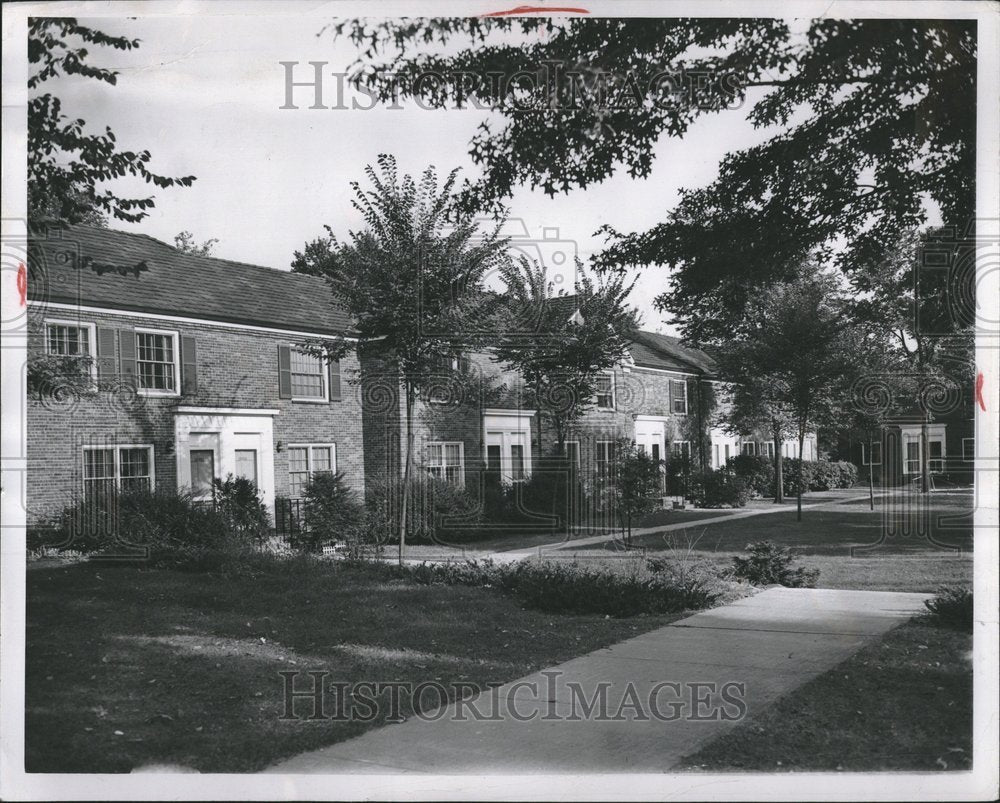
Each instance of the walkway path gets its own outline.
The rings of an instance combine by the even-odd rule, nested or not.
[[[772,588],[753,597],[682,619],[672,624],[505,685],[465,703],[460,722],[456,703],[443,708],[435,722],[413,718],[399,725],[386,725],[352,740],[295,757],[267,770],[276,773],[485,773],[667,771],[703,744],[731,729],[743,703],[749,716],[855,653],[861,646],[922,609],[925,594]],[[583,702],[598,699],[602,682],[608,697],[605,717],[585,716]],[[746,684],[728,687],[728,700],[722,694],[724,684]],[[478,719],[471,713],[470,704],[481,714]]]

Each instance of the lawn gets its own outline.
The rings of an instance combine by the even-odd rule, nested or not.
[[[867,771],[888,770],[917,771],[970,770],[972,757],[972,635],[932,624],[929,618],[917,617],[771,706],[684,760],[684,768],[709,771]]]
[[[724,567],[752,541],[768,539],[793,548],[801,557],[801,564],[821,569],[818,587],[865,590],[932,591],[945,584],[972,584],[972,493],[957,492],[936,493],[922,499],[902,494],[876,502],[876,509],[871,511],[866,500],[804,510],[801,523],[792,510],[705,524],[695,522],[681,530],[633,537],[632,549],[690,560],[703,559]],[[572,550],[577,557],[614,557],[623,554],[620,544],[610,542]],[[728,511],[714,511],[722,516]]]
[[[33,772],[125,772],[148,763],[176,763],[211,772],[256,771],[286,756],[349,738],[385,721],[282,720],[282,670],[329,670],[329,681],[460,681],[479,684],[507,681],[668,623],[682,614],[616,619],[593,616],[559,616],[521,609],[513,600],[489,589],[418,584],[402,580],[387,581],[376,572],[330,563],[294,561],[255,577],[231,577],[134,567],[81,565],[33,569],[27,574],[26,767]]]

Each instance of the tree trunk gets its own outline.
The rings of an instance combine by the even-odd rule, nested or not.
[[[773,438],[775,450],[775,503],[780,504],[784,502],[782,441],[780,426],[774,424],[773,429]]]
[[[869,486],[870,510],[874,510],[874,467],[872,449],[872,436],[869,431],[867,448],[869,460],[868,459],[869,475]]]
[[[925,412],[921,425],[921,442],[920,446],[921,466],[921,493],[927,494],[930,489],[929,464],[929,451],[928,428]]]
[[[797,521],[802,521],[802,506],[804,466],[804,445],[805,429],[804,425],[800,424],[798,436],[799,452],[797,502]]]
[[[414,393],[412,384],[407,380],[405,389],[406,395],[406,446],[402,496],[402,508],[400,512],[399,533],[399,543],[398,562],[401,567],[403,562],[409,512],[410,483],[411,477],[413,445],[413,429],[412,422],[414,402]]]

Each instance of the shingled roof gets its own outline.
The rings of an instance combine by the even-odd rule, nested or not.
[[[718,368],[715,362],[705,351],[681,345],[679,338],[647,331],[638,331],[629,350],[636,366],[709,374],[714,374]]]
[[[89,306],[324,334],[343,334],[351,331],[351,318],[334,304],[331,290],[323,278],[222,259],[187,254],[148,235],[84,226],[51,226],[43,235],[35,234],[29,241],[29,297],[34,301]]]

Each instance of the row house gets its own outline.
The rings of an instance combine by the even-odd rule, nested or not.
[[[92,489],[187,488],[197,497],[210,497],[213,477],[243,476],[254,480],[272,513],[277,498],[299,496],[311,472],[339,470],[359,493],[365,492],[361,398],[344,378],[358,370],[355,356],[328,363],[301,350],[306,343],[351,335],[351,320],[336,308],[324,279],[219,259],[189,255],[145,235],[72,225],[34,235],[29,247],[27,466],[26,506],[29,525],[43,520]],[[82,384],[64,383],[46,367],[84,357],[90,374]]]
[[[351,320],[336,304],[324,279],[187,253],[145,235],[83,226],[55,226],[33,237],[29,248],[27,520],[31,524],[44,520],[93,489],[161,488],[190,490],[196,498],[210,498],[213,479],[239,475],[254,480],[272,514],[283,499],[297,500],[312,473],[338,470],[361,495],[370,481],[400,474],[405,444],[404,407],[396,375],[361,363],[354,352],[337,362],[309,355],[307,344],[352,337]],[[711,357],[664,334],[638,332],[624,361],[606,373],[587,413],[567,436],[564,448],[583,478],[605,472],[615,440],[625,436],[658,459],[718,468],[736,453],[768,453],[767,438],[735,438],[717,425],[722,393]],[[504,370],[488,351],[454,355],[418,406],[414,419],[417,468],[471,489],[487,474],[513,484],[529,477],[540,457],[554,451],[557,435],[528,403],[521,378]],[[54,367],[67,361],[87,364],[85,382],[64,382]],[[571,295],[554,298],[569,317],[580,314]],[[811,435],[806,457],[815,457],[815,440]]]

